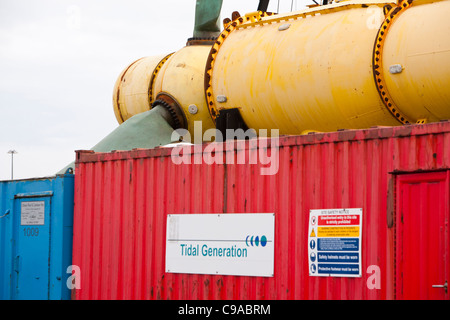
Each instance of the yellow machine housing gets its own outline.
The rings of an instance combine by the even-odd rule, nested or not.
[[[224,22],[224,29],[213,45],[190,45],[171,55],[140,59],[124,70],[116,84],[114,94],[114,108],[119,123],[138,113],[149,110],[159,97],[168,97],[182,112],[184,119],[183,126],[193,134],[193,121],[202,121],[203,131],[213,127],[220,114],[228,110],[237,109],[246,125],[254,129],[279,129],[281,134],[300,134],[312,131],[328,131],[431,122],[450,118],[450,11],[450,0],[405,0],[398,3],[374,0],[368,1],[354,0],[310,8],[301,11],[279,15],[257,12],[241,16],[235,14],[233,20]]]
[[[190,132],[192,139],[195,139],[193,121],[202,121],[202,133],[206,130],[214,127],[204,96],[204,78],[205,66],[211,47],[207,45],[191,45],[183,48],[175,53],[164,56],[142,58],[133,63],[123,71],[116,82],[113,95],[113,102],[116,118],[120,124],[133,116],[151,109],[153,103],[163,96],[172,98],[180,110],[184,119],[182,126]]]
[[[387,89],[395,103],[400,109],[411,121],[422,122],[433,122],[449,118],[450,106],[450,1],[416,1],[394,21],[386,37],[383,52],[383,68]],[[389,70],[390,66],[398,64],[402,66],[402,73],[392,74]]]
[[[161,55],[163,56],[149,57],[144,57],[132,63],[123,70],[116,81],[113,92],[113,106],[115,115],[117,120],[120,124],[137,114],[150,110],[153,97],[151,90],[155,75],[156,75],[163,61],[167,60],[168,56]]]
[[[204,77],[206,61],[210,52],[210,46],[204,45],[187,46],[172,55],[167,62],[161,68],[160,75],[156,78],[154,86],[154,95],[156,99],[159,94],[165,93],[173,97],[177,100],[186,120],[185,130],[187,128],[193,140],[195,138],[194,121],[202,121],[202,133],[208,129],[215,127],[209,113],[209,110],[206,104],[204,92]]]

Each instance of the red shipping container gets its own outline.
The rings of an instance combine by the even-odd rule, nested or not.
[[[261,175],[261,169],[268,166],[259,162],[254,164],[232,164],[228,161],[207,163],[209,158],[236,160],[245,153],[250,157],[258,152],[259,147],[247,142],[229,149],[226,155],[219,151],[202,153],[202,149],[192,147],[188,155],[193,164],[175,164],[171,157],[172,148],[105,153],[77,151],[75,192],[73,264],[80,267],[80,289],[76,289],[76,299],[359,299],[450,299],[445,284],[449,280],[450,260],[449,247],[450,121],[431,124],[361,130],[346,130],[338,132],[279,137],[278,172],[273,175]],[[166,219],[168,214],[190,214],[195,213],[275,213],[274,277],[260,277],[165,273]],[[362,208],[362,277],[315,277],[309,275],[308,258],[309,210],[332,208]],[[195,157],[206,159],[195,164]]]

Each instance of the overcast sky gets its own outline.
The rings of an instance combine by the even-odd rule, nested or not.
[[[75,150],[91,148],[118,126],[112,107],[112,90],[117,77],[127,65],[141,57],[171,53],[183,47],[192,33],[194,24],[195,0],[51,0],[0,0],[0,180],[9,180],[11,176],[11,157],[7,152],[12,149],[19,151],[14,157],[14,178],[18,179],[51,176],[75,159]],[[221,18],[231,17],[231,12],[236,10],[243,14],[256,10],[259,0],[224,0]],[[313,0],[280,0],[279,12],[289,12],[292,4],[294,9],[301,9]],[[271,0],[269,11],[277,12],[278,0]]]

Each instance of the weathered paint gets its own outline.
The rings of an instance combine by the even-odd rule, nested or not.
[[[407,0],[395,2],[374,0],[370,1],[353,0],[336,2],[330,5],[314,7],[279,15],[248,14],[228,24],[211,51],[207,75],[208,85],[206,89],[209,108],[213,117],[222,110],[238,108],[245,123],[251,128],[279,128],[282,134],[300,134],[309,131],[328,131],[398,125],[406,123],[436,122],[450,117],[448,109],[450,97],[446,88],[450,86],[449,66],[450,60],[450,39],[445,33],[449,26],[447,17],[450,12],[450,1]],[[400,71],[393,74],[388,70],[395,65],[400,65]],[[217,102],[219,96],[227,96],[226,102]]]
[[[67,268],[71,265],[72,257],[72,236],[74,193],[74,176],[69,174],[54,177],[23,180],[5,181],[0,181],[0,300],[8,300],[13,299],[26,300],[30,299],[35,300],[48,299],[53,300],[70,299],[71,292],[66,283],[71,273],[67,273]],[[29,205],[43,203],[44,216],[28,224],[21,220],[21,216],[24,212],[23,204]]]
[[[116,118],[120,124],[137,114],[150,110],[153,99],[153,96],[149,96],[153,88],[153,79],[159,70],[162,64],[167,60],[168,56],[160,55],[161,56],[149,57],[145,57],[137,60],[132,63],[123,70],[116,81],[113,91],[113,107]]]
[[[444,75],[445,70],[449,70],[450,56],[450,40],[445,31],[449,29],[449,25],[444,26],[448,21],[447,17],[450,13],[450,1],[439,1],[415,0],[410,7],[395,20],[387,33],[383,51],[382,73],[386,81],[386,89],[391,96],[393,101],[407,117],[417,120],[434,121],[438,119],[448,119],[443,115],[447,112],[450,99],[450,90],[441,90],[440,87],[447,89],[450,85],[450,75]],[[395,64],[402,65],[402,73],[392,74],[388,69]],[[416,22],[420,20],[420,25]]]
[[[158,100],[158,94],[167,94],[179,103],[180,110],[186,119],[185,129],[189,131],[192,137],[195,137],[194,121],[201,121],[204,131],[215,126],[210,116],[204,94],[204,82],[205,66],[211,47],[210,45],[189,45],[172,54],[163,57],[147,57],[134,62],[119,75],[114,88],[113,97],[114,112],[119,123],[122,123],[133,116],[151,109],[153,101]],[[193,114],[188,111],[190,105],[195,105],[198,110]]]
[[[281,137],[279,152],[279,172],[274,175],[260,175],[261,164],[174,164],[170,158],[171,148],[108,153],[78,152],[76,172],[73,263],[81,268],[81,289],[76,290],[76,299],[389,299],[409,298],[401,295],[398,253],[398,241],[406,248],[411,245],[408,241],[399,241],[398,233],[409,226],[399,226],[398,216],[398,179],[406,174],[430,172],[447,172],[450,168],[450,121],[433,124],[345,131]],[[215,213],[275,213],[275,248],[274,277],[268,278],[236,276],[175,274],[165,273],[166,214]],[[325,208],[363,208],[362,245],[362,278],[310,277],[308,270],[308,224],[309,210]],[[235,159],[243,152],[259,152],[247,142],[243,148],[237,146],[229,152]],[[442,215],[447,222],[444,226],[447,236],[439,239],[448,241],[448,205],[444,205]],[[432,271],[416,274],[417,279],[424,280]],[[443,201],[448,204],[449,191],[442,193]],[[448,259],[442,262],[448,278]],[[191,158],[202,156],[192,148]],[[403,264],[401,268],[414,268],[412,264]],[[413,222],[415,231],[422,226]],[[422,251],[429,245],[421,242]],[[419,193],[416,197],[427,195]]]

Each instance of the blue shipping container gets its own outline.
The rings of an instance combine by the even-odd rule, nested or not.
[[[71,173],[54,177],[9,181],[0,181],[0,300],[51,300],[70,299],[70,290],[66,283],[71,274],[67,270],[72,260],[73,213],[74,201],[74,177]]]

